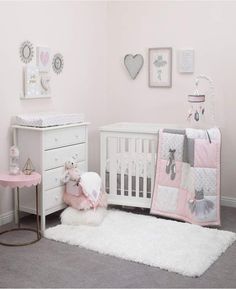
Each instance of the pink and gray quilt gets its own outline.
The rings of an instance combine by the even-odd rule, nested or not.
[[[206,130],[193,129],[189,129],[183,130],[176,130],[164,129],[159,132],[158,157],[157,160],[155,184],[154,189],[151,208],[151,213],[178,219],[201,225],[220,225],[220,158],[221,136],[220,132],[218,128],[214,128]]]

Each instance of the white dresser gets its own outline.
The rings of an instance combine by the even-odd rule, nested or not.
[[[87,155],[88,147],[88,123],[78,123],[76,124],[43,128],[38,128],[16,125],[12,126],[13,130],[14,142],[18,147],[20,151],[20,165],[22,169],[28,158],[30,158],[36,171],[42,175],[42,182],[40,186],[40,204],[41,226],[42,235],[46,225],[46,216],[52,213],[62,209],[66,206],[63,202],[62,197],[64,191],[64,187],[59,179],[64,171],[64,162],[74,156],[77,158],[80,171],[87,171],[87,166],[88,160]],[[35,214],[35,194],[32,192],[33,188],[23,188],[20,193],[20,211],[31,213]]]

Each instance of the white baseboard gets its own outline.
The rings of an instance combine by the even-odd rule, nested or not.
[[[15,212],[11,211],[0,215],[0,226],[4,225],[13,221],[14,219],[14,213]]]
[[[1,215],[0,216],[0,226],[4,225],[13,221],[14,219],[14,212],[12,211],[10,211]],[[236,208],[236,198],[228,197],[223,197],[225,196],[221,197],[221,206],[234,207]],[[25,213],[24,215],[26,215]]]
[[[221,205],[224,206],[232,207],[236,207],[236,198],[228,197],[226,197],[222,196],[221,199]]]

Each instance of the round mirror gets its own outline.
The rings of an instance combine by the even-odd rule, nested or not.
[[[28,63],[32,60],[34,52],[33,51],[33,45],[28,41],[26,41],[22,43],[20,49],[20,55],[21,59],[24,63]]]
[[[63,56],[62,55],[58,53],[59,54],[54,55],[54,56],[53,60],[52,65],[54,72],[58,74],[61,73],[63,68],[64,64]]]

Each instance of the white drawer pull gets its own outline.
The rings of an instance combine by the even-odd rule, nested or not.
[[[59,141],[58,140],[58,138],[54,138],[55,142]]]
[[[57,156],[54,160],[57,162],[58,160]]]
[[[59,181],[58,180],[58,178],[55,178],[55,182]]]
[[[79,138],[79,135],[75,135],[76,138]]]
[[[55,198],[56,202],[59,198],[59,196],[56,196]]]

